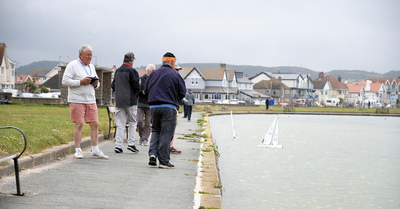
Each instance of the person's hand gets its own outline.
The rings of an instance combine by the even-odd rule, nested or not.
[[[83,78],[85,79],[80,80],[80,85],[89,85],[92,79],[91,78],[87,76],[88,77]]]
[[[99,85],[98,84],[99,80],[95,80],[92,84],[95,88]]]
[[[145,93],[146,92],[142,91],[142,94],[145,95]]]

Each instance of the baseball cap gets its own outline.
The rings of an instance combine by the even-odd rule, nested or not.
[[[131,58],[135,59],[134,53],[129,51],[129,52],[126,53],[124,57],[127,58]]]

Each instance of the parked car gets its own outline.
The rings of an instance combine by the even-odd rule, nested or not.
[[[384,106],[380,103],[376,103],[375,106],[377,108],[382,108]]]
[[[23,92],[21,96],[22,97],[39,97],[39,95],[35,93],[25,92]]]
[[[20,97],[22,93],[20,90],[16,89],[0,89],[0,92],[3,92],[12,93],[12,97]]]
[[[240,101],[236,99],[233,99],[228,102],[231,104],[235,104],[244,103],[244,101]]]
[[[220,100],[212,100],[212,103],[215,104],[222,104],[222,101]]]
[[[220,103],[225,104],[230,104],[230,101],[228,100],[224,100]]]

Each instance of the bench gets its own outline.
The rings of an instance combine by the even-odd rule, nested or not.
[[[109,119],[109,126],[108,139],[110,139],[111,131],[112,127],[113,128],[115,129],[113,138],[115,138],[117,129],[115,118],[115,116],[116,110],[114,106],[107,106],[107,110]],[[128,138],[129,128],[129,124],[126,124],[126,130],[127,140]]]
[[[291,105],[288,105],[284,106],[284,112],[294,112],[294,107]]]
[[[24,139],[24,147],[22,151],[18,154],[13,154],[0,156],[0,163],[13,159],[14,161],[15,174],[16,182],[17,194],[18,196],[22,196],[25,194],[21,193],[19,175],[19,165],[18,160],[21,155],[25,152],[27,145],[27,141],[26,136],[24,132],[18,128],[10,126],[5,126],[7,127],[0,127],[0,129],[15,129],[19,131],[23,135]]]
[[[377,108],[376,111],[376,113],[385,114],[389,114],[389,109],[387,108]]]

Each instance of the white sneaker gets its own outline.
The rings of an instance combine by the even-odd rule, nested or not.
[[[82,151],[80,150],[79,150],[75,152],[74,157],[77,159],[83,159]]]
[[[143,140],[142,145],[143,146],[148,146],[148,144],[147,140]]]
[[[100,150],[96,151],[98,152],[93,152],[92,150],[91,154],[92,156],[97,157],[103,159],[108,159],[108,156],[104,155],[102,151]]]

